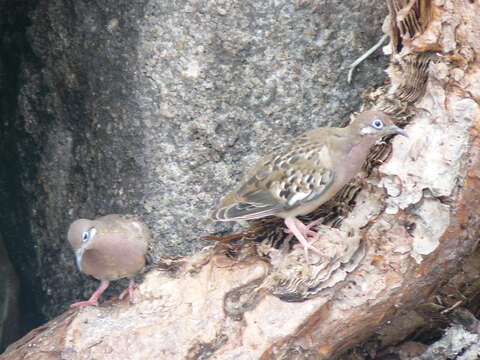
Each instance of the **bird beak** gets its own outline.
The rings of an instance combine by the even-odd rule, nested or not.
[[[82,271],[81,264],[82,257],[85,249],[84,249],[83,245],[81,248],[75,251],[75,258],[77,267],[79,271]]]
[[[398,134],[403,136],[409,138],[409,137],[408,133],[404,130],[394,125],[388,127],[389,132],[393,134]]]

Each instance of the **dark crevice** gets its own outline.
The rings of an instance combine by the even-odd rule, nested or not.
[[[35,268],[36,260],[34,250],[31,245],[33,243],[28,220],[31,216],[29,204],[32,200],[23,187],[22,177],[35,177],[38,149],[33,146],[29,135],[24,131],[23,126],[24,119],[19,116],[17,109],[18,97],[22,80],[20,75],[22,64],[26,61],[35,63],[35,58],[26,39],[26,29],[30,24],[28,16],[29,12],[35,5],[37,1],[6,0],[0,2],[0,32],[1,36],[0,67],[0,202],[0,238],[3,238],[9,256],[20,280],[20,293],[21,333],[16,335],[21,335],[45,321],[39,310],[37,299],[39,294],[39,279],[30,272]],[[26,148],[31,151],[25,153]],[[0,346],[0,352],[4,350]]]

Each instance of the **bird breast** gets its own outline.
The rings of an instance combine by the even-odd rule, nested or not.
[[[347,183],[360,171],[369,153],[371,145],[361,142],[351,147],[351,148],[346,154],[344,158],[340,160],[335,168],[335,171],[337,175],[337,179],[345,185]]]
[[[147,246],[147,240],[138,229],[131,227],[121,228],[114,229],[110,228],[103,229],[97,236],[94,247],[85,250],[82,259],[81,267],[83,272],[92,276],[100,280],[115,280],[123,277],[132,276],[141,270],[145,265],[145,254]]]

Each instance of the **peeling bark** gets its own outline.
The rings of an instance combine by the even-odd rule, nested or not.
[[[171,260],[165,270],[155,269],[149,272],[139,287],[133,304],[117,301],[97,307],[70,311],[29,334],[8,348],[2,359],[155,359],[294,359],[298,358],[329,359],[356,344],[391,319],[399,311],[417,304],[428,297],[440,282],[451,275],[465,256],[472,252],[480,236],[480,4],[476,2],[447,0],[434,2],[391,2],[396,4],[392,32],[392,65],[389,70],[392,83],[388,91],[374,99],[376,108],[394,107],[401,91],[411,93],[398,84],[407,81],[399,71],[410,64],[419,64],[426,73],[424,89],[414,75],[415,105],[416,116],[405,122],[410,139],[394,138],[390,158],[373,170],[355,199],[355,205],[337,229],[321,227],[325,234],[320,245],[327,256],[305,266],[300,248],[289,252],[288,241],[278,249],[251,241],[239,248],[226,244],[210,247],[195,255],[179,260]],[[420,12],[412,23],[413,33],[401,25],[412,11]],[[430,55],[435,52],[435,61],[416,61]]]

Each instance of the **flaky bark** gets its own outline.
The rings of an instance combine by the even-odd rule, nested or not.
[[[410,139],[394,138],[390,158],[375,170],[356,199],[356,205],[344,220],[339,229],[326,229],[320,245],[328,256],[306,266],[300,249],[291,252],[248,243],[229,258],[222,247],[204,249],[201,253],[176,261],[171,260],[164,268],[150,271],[136,293],[135,303],[121,302],[67,312],[9,347],[2,359],[197,359],[201,358],[228,359],[259,359],[330,358],[357,343],[394,316],[397,311],[419,303],[431,293],[441,280],[449,277],[462,259],[472,251],[480,235],[480,69],[480,5],[476,2],[448,0],[436,3],[417,1],[424,14],[413,21],[413,34],[403,26],[415,2],[391,1],[394,20],[391,25],[393,40],[390,95],[395,93],[397,84],[405,81],[396,64],[409,57],[435,52],[435,60],[428,62],[426,88],[420,91],[421,98],[413,105],[417,115],[405,126]],[[386,108],[385,102],[377,101],[377,107]]]

